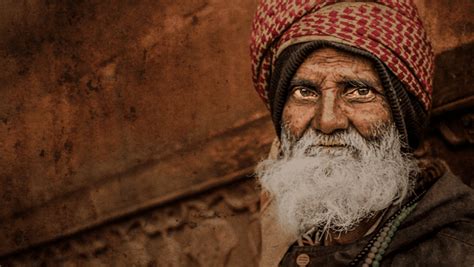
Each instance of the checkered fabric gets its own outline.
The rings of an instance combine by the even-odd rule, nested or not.
[[[269,105],[267,95],[271,70],[278,56],[284,49],[292,44],[321,39],[337,42],[365,50],[377,57],[404,83],[408,91],[418,98],[427,112],[431,108],[432,80],[434,68],[434,56],[431,45],[424,29],[415,5],[412,0],[392,0],[362,1],[358,2],[352,1],[347,2],[335,0],[261,0],[258,5],[256,14],[253,23],[250,47],[251,51],[253,80],[256,90],[265,103]]]

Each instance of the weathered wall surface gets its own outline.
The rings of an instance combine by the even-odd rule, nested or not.
[[[467,0],[414,0],[423,19],[424,25],[427,30],[430,37],[433,41],[433,47],[436,54],[446,51],[470,42],[474,41],[474,20],[473,16],[474,6],[474,2]]]
[[[2,190],[12,197],[4,203],[1,215],[8,216],[13,211],[39,205],[61,194],[96,182],[108,176],[124,172],[131,167],[162,157],[176,149],[189,146],[216,133],[229,129],[240,120],[245,120],[263,109],[250,88],[247,41],[254,1],[241,1],[234,5],[228,5],[223,1],[140,1],[53,1],[49,4],[39,1],[12,1],[2,9],[1,79],[2,152],[2,170],[6,175]]]
[[[255,213],[258,208],[258,193],[253,184],[245,179],[256,162],[263,157],[272,139],[272,128],[265,109],[252,89],[248,51],[250,24],[256,4],[255,0],[233,1],[216,0],[156,1],[49,1],[0,1],[0,232],[0,255],[9,255],[5,261],[29,263],[42,261],[52,264],[110,263],[115,260],[124,264],[191,266],[238,266],[243,255],[256,255],[258,245],[250,242],[258,232],[246,231],[255,228]],[[472,62],[474,34],[474,3],[469,0],[444,1],[416,0],[438,55],[435,82],[435,116],[424,154],[447,157],[468,183],[473,180],[465,167],[472,165],[472,153],[474,118],[472,114]],[[73,236],[45,245],[41,243],[69,235]],[[250,256],[243,265],[251,266],[255,260]],[[161,255],[170,253],[177,257],[165,259]]]

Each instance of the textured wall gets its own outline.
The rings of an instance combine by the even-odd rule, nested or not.
[[[238,121],[249,117],[263,108],[251,90],[247,46],[253,1],[239,1],[230,6],[224,1],[2,1],[1,28],[0,107],[2,150],[2,195],[6,195],[0,215],[7,216],[14,211],[36,206],[64,193],[96,182],[108,176],[124,172],[133,166],[161,157],[178,148],[191,145],[217,132],[231,128]]]
[[[139,219],[165,205],[176,206],[183,197],[201,199],[207,196],[197,194],[204,190],[224,203],[228,203],[217,188],[232,182],[244,180],[255,162],[263,157],[272,138],[272,131],[266,111],[252,90],[248,50],[250,24],[256,4],[254,0],[232,1],[219,0],[145,1],[92,0],[50,1],[28,0],[18,1],[0,1],[0,222],[0,256],[8,253],[63,236],[101,225],[99,232],[107,232],[104,223],[129,215],[124,227],[109,226],[127,230],[117,239],[106,234],[101,240],[111,240],[109,249],[126,253],[137,250],[116,247],[128,239],[143,246],[148,237],[166,237],[165,232],[127,237],[137,219],[141,229],[147,220]],[[424,153],[445,156],[449,159],[462,154],[463,160],[453,160],[457,173],[469,175],[463,168],[472,158],[474,116],[470,115],[441,115],[457,109],[445,104],[468,98],[453,107],[472,107],[472,80],[471,76],[474,2],[470,0],[416,0],[434,45],[438,63],[435,81],[435,103],[439,107],[432,133],[434,151]],[[255,211],[254,204],[243,205],[241,209],[222,204],[219,208],[244,219],[227,224],[213,221],[226,229],[246,225]],[[52,253],[63,261],[61,246],[70,246],[67,240],[37,253],[46,257]],[[155,258],[164,239],[150,243],[151,259]],[[459,119],[459,123],[444,124],[449,116]],[[82,256],[72,246],[71,259]],[[203,209],[215,209],[210,199]],[[240,196],[258,194],[245,189]],[[234,258],[246,253],[241,251],[229,254]],[[92,250],[84,254],[93,259],[96,251]],[[25,259],[36,259],[33,249]],[[234,234],[238,238],[245,230],[239,229]],[[237,188],[249,186],[239,182]],[[246,247],[246,240],[237,247]],[[185,230],[182,225],[173,228]],[[85,231],[84,236],[94,235]]]
[[[135,208],[128,208],[129,203],[145,202],[146,186],[156,181],[155,187],[149,190],[148,198],[162,197],[171,193],[169,189],[182,187],[181,179],[169,175],[181,176],[189,181],[188,186],[220,175],[207,172],[200,173],[198,168],[180,158],[175,151],[200,150],[199,143],[258,117],[264,109],[251,88],[248,58],[248,38],[255,1],[239,1],[229,5],[227,1],[2,1],[0,9],[0,82],[0,138],[1,142],[0,191],[1,200],[0,220],[8,223],[1,226],[0,236],[16,243],[1,242],[2,250],[9,250],[50,238],[60,232],[74,231],[102,220]],[[28,226],[26,231],[17,226],[19,221]],[[147,178],[143,181],[135,177],[144,172]],[[173,157],[174,163],[163,163]],[[215,160],[208,157],[207,164]],[[73,221],[83,221],[79,226]]]

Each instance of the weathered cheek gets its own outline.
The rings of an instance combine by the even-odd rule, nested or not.
[[[348,116],[351,122],[354,126],[364,137],[368,137],[372,135],[373,131],[377,126],[387,124],[392,120],[390,112],[388,108],[382,105],[374,105],[366,107],[351,110]]]
[[[314,115],[314,107],[307,105],[299,105],[295,104],[287,103],[284,108],[282,116],[282,121],[288,128],[293,136],[295,136],[298,138],[302,135],[310,123],[311,120]]]

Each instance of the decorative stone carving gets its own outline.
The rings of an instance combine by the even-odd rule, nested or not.
[[[165,206],[152,209],[115,222],[104,225],[96,229],[89,230],[64,239],[5,258],[0,263],[9,266],[51,265],[72,266],[192,266],[257,266],[259,238],[258,210],[259,206],[259,198],[254,181],[245,180]]]

